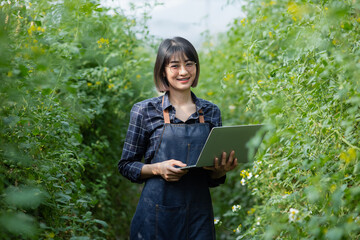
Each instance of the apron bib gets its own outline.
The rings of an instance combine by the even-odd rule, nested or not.
[[[171,239],[215,239],[214,221],[211,198],[208,186],[208,174],[206,170],[199,168],[191,169],[178,182],[168,182],[161,177],[157,176],[147,179],[144,187],[134,216],[131,225],[131,233],[130,239],[144,239],[148,240],[157,239],[162,239],[166,240]],[[189,165],[195,164],[210,131],[209,124],[204,122],[204,117],[201,110],[199,112],[199,119],[200,123],[188,124],[171,124],[168,110],[164,110],[163,114],[165,123],[159,146],[151,163],[155,163],[173,159],[178,160]]]

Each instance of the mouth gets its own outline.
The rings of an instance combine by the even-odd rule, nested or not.
[[[189,78],[182,78],[176,79],[182,83],[186,83],[190,80],[190,76]]]

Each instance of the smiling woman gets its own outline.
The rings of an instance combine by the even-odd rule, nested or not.
[[[219,108],[211,102],[198,98],[191,91],[191,87],[196,87],[199,78],[200,66],[197,52],[191,43],[185,39],[180,37],[170,39],[166,39],[160,44],[154,69],[154,78],[157,89],[161,92],[166,92],[163,96],[152,98],[135,104],[131,110],[129,127],[125,142],[121,159],[118,165],[120,173],[133,182],[145,183],[136,211],[131,224],[131,239],[215,239],[214,219],[209,188],[217,186],[224,183],[227,172],[234,169],[238,164],[233,151],[228,158],[224,152],[221,162],[214,158],[214,167],[185,170],[177,168],[194,164],[201,150],[212,127],[221,126],[221,117]],[[145,163],[140,162],[144,155]]]
[[[162,92],[168,91],[170,87],[176,87],[176,82],[182,80],[183,83],[188,83],[190,80],[191,84],[185,89],[190,89],[190,86],[196,88],[200,72],[200,65],[198,56],[196,51],[192,44],[185,39],[182,38],[166,39],[160,46],[155,65],[154,70],[154,76],[155,84],[158,90]],[[185,68],[181,66],[185,64]]]

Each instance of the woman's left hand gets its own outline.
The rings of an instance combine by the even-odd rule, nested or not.
[[[238,165],[237,158],[234,158],[235,152],[236,151],[231,151],[229,156],[227,160],[227,153],[223,151],[220,162],[218,158],[215,158],[213,167],[204,167],[204,169],[210,170],[212,171],[211,176],[214,179],[219,178],[225,175],[227,172],[232,170]]]

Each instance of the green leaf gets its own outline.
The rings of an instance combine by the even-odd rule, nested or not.
[[[333,228],[329,230],[328,231],[325,236],[327,238],[325,239],[334,240],[338,240],[342,239],[343,233],[343,229],[338,227],[334,228]]]
[[[36,223],[34,218],[26,214],[20,212],[18,213],[7,213],[0,216],[0,222],[1,226],[11,233],[18,236],[21,235],[28,237],[30,237],[36,234],[37,232],[37,228]]]
[[[10,205],[20,208],[29,209],[34,209],[36,208],[42,203],[46,200],[47,196],[44,192],[37,188],[25,187],[9,187],[5,192],[5,202]]]

